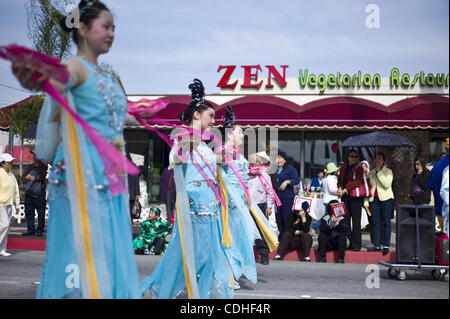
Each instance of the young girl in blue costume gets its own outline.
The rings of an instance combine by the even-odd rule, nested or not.
[[[136,262],[131,240],[131,233],[127,192],[112,195],[108,177],[97,150],[79,126],[68,120],[65,111],[61,111],[54,102],[47,97],[39,119],[36,152],[38,157],[53,162],[49,180],[49,217],[45,260],[37,294],[37,298],[139,298],[139,280]],[[72,32],[72,37],[78,48],[77,55],[68,59],[64,62],[70,75],[69,81],[66,85],[50,79],[51,83],[64,94],[74,109],[82,118],[115,146],[123,151],[123,129],[127,107],[127,100],[122,90],[112,77],[98,68],[97,60],[100,55],[108,52],[114,39],[114,23],[113,18],[107,7],[101,1],[81,1],[78,6],[80,17],[79,27],[69,29],[65,16],[61,21],[61,25],[65,31]],[[35,70],[14,64],[13,70],[22,85],[29,89],[41,89],[41,81],[33,82],[31,78]],[[85,187],[77,189],[78,194],[84,193],[85,198],[73,196],[74,191],[73,174],[81,175]],[[51,136],[47,132],[52,125],[59,125],[58,136]],[[56,154],[49,151],[51,140],[55,140]],[[66,138],[69,130],[76,140]],[[82,167],[75,174],[72,167]],[[84,214],[80,220],[74,217]],[[83,233],[77,232],[83,228]]]
[[[222,133],[225,137],[225,145],[217,148],[216,153],[218,157],[220,178],[222,185],[221,189],[226,193],[227,206],[224,213],[228,218],[229,229],[231,234],[231,245],[226,246],[225,251],[232,269],[234,277],[238,280],[243,275],[247,277],[252,283],[256,283],[257,277],[255,259],[253,248],[255,240],[263,238],[266,239],[271,250],[275,250],[278,243],[274,232],[261,210],[251,198],[247,188],[249,166],[247,161],[239,148],[243,143],[243,136],[242,129],[239,125],[235,124],[236,119],[233,111],[231,107],[226,107],[225,124],[222,128]],[[239,285],[237,281],[234,288],[239,289]]]
[[[225,150],[218,157],[227,156],[232,161],[233,169],[225,163],[219,170],[225,180],[225,187],[228,192],[232,186],[235,193],[245,205],[240,207],[235,199],[228,193],[228,217],[229,227],[231,234],[231,246],[224,249],[230,263],[236,282],[234,288],[239,290],[240,286],[237,280],[243,275],[249,279],[254,285],[257,281],[257,275],[255,259],[253,248],[254,241],[260,237],[256,226],[250,214],[246,197],[243,187],[240,183],[242,180],[246,185],[248,178],[248,173],[249,167],[248,162],[238,148],[243,144],[243,134],[242,129],[239,125],[235,124],[235,119],[234,112],[231,107],[227,107],[223,126],[221,129],[222,136],[225,136]],[[241,181],[239,179],[236,173],[240,175]],[[231,150],[235,147],[235,151]]]
[[[176,198],[175,221],[170,242],[163,258],[151,275],[141,281],[141,291],[143,295],[149,290],[152,298],[158,298],[163,299],[174,298],[186,291],[189,298],[232,298],[234,280],[221,243],[221,210],[217,195],[217,179],[215,154],[203,141],[187,139],[176,140],[170,154],[170,161],[174,168],[174,176],[176,187]],[[209,130],[214,123],[215,111],[211,104],[204,100],[204,89],[202,83],[196,79],[189,86],[192,92],[192,101],[180,116],[181,123],[189,123],[189,128],[204,132]],[[212,183],[207,183],[206,177]],[[184,160],[180,157],[185,156]]]

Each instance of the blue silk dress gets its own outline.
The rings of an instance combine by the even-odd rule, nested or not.
[[[203,171],[217,188],[216,158],[213,151],[202,141],[192,154],[187,156],[187,163],[176,165],[182,165],[183,184],[188,198],[188,203],[180,202],[180,181],[177,177],[177,171],[180,167],[175,167],[175,176],[177,195],[177,205],[187,205],[185,212],[189,217],[192,227],[192,242],[193,252],[185,252],[192,254],[195,261],[195,272],[196,282],[200,299],[218,299],[232,298],[234,293],[233,286],[231,271],[221,243],[222,226],[221,221],[221,208],[214,193],[203,177],[192,163],[193,158],[199,164]],[[149,290],[152,298],[166,299],[187,297],[186,292],[185,274],[183,268],[183,262],[180,231],[177,214],[175,214],[175,220],[171,238],[164,256],[153,272],[151,276],[144,278],[141,282],[141,294],[144,295]],[[173,148],[170,155],[171,163],[173,165]]]
[[[250,221],[254,225],[247,205],[241,208],[233,201],[229,193],[229,225],[232,241],[231,247],[225,248],[225,252],[229,260],[235,278],[238,279],[243,275],[249,279],[252,283],[256,283],[257,279],[257,275],[254,252],[253,248],[254,244],[254,237],[251,233],[251,229],[246,222]],[[232,169],[228,165],[224,165],[224,170],[230,183],[245,204],[248,204],[245,193],[238,179]],[[233,160],[234,166],[242,178],[245,184],[247,184],[249,167],[248,162],[241,153],[238,158]]]
[[[90,234],[95,273],[100,298],[139,298],[139,277],[133,248],[128,199],[127,193],[112,196],[102,162],[95,147],[85,135],[84,131],[79,131],[81,154],[89,212]],[[63,140],[57,149],[49,179],[48,193],[49,203],[49,214],[45,260],[36,298],[85,298],[79,263],[80,254],[76,251],[70,201],[75,199],[69,198],[63,144],[68,142]],[[123,141],[123,129],[127,106],[127,101],[123,92],[111,76],[98,69],[83,58],[77,56],[87,68],[89,74],[87,80],[78,87],[70,89],[73,99],[74,107],[77,113],[109,141]]]

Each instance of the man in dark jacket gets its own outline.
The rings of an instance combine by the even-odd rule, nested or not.
[[[301,211],[295,211],[289,216],[286,230],[282,235],[279,245],[277,255],[275,256],[275,260],[280,260],[287,249],[296,250],[303,250],[304,256],[304,261],[310,262],[310,250],[312,246],[312,236],[309,234],[312,217],[306,212],[309,210],[309,206],[308,202],[303,202]]]
[[[130,215],[131,221],[131,225],[133,225],[133,216],[132,211],[136,201],[139,200],[140,195],[140,191],[139,176],[141,175],[128,175],[128,179],[129,199]],[[127,153],[127,158],[131,161],[132,161],[131,156]]]
[[[318,238],[320,257],[321,255],[320,262],[326,262],[326,252],[332,250],[337,250],[339,255],[338,263],[344,263],[345,254],[345,250],[347,245],[347,238],[346,234],[349,230],[349,226],[344,220],[344,216],[338,217],[334,216],[329,208],[327,210],[328,213],[323,216],[321,220],[321,223],[319,228],[320,232]],[[329,204],[338,203],[338,201],[330,201]]]
[[[37,159],[36,155],[32,151],[33,160],[33,164],[29,165],[22,176],[24,176],[23,181],[25,197],[25,214],[27,222],[27,231],[21,235],[23,236],[42,236],[44,232],[45,226],[46,195],[46,180],[48,165],[43,163],[41,160]],[[35,210],[37,211],[38,217],[38,226],[35,230]]]
[[[163,171],[160,178],[161,201],[165,203],[166,207],[166,218],[169,222],[172,218],[175,205],[175,197],[176,193],[175,188],[174,173],[170,166],[167,166]]]

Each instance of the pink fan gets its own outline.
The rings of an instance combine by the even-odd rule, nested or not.
[[[128,113],[134,116],[138,115],[139,117],[144,118],[152,117],[157,113],[166,107],[167,107],[168,103],[167,101],[160,99],[154,100],[146,99],[142,99],[136,102],[128,102]]]
[[[93,128],[73,110],[67,102],[55,88],[47,78],[42,82],[42,89],[46,92],[61,105],[84,130],[96,147],[104,165],[107,176],[110,182],[111,192],[114,195],[127,191],[126,185],[121,175],[121,171],[134,175],[138,174],[139,170],[118,150],[98,132]],[[14,45],[0,46],[0,57],[15,62],[24,62],[30,67],[36,66],[38,71],[31,77],[34,81],[43,74],[45,74],[54,79],[63,83],[67,83],[69,77],[69,73],[64,65],[59,64],[59,60],[21,46]]]
[[[157,113],[166,107],[167,107],[168,103],[167,101],[160,99],[154,100],[146,99],[142,99],[136,102],[128,102],[128,113],[136,118],[139,123],[147,129],[154,132],[158,135],[171,147],[173,146],[173,143],[166,135],[150,125],[160,125],[172,127],[176,126],[163,120],[155,115]]]
[[[0,57],[8,60],[14,63],[19,62],[24,63],[28,67],[37,66],[40,74],[45,74],[61,83],[67,83],[69,78],[69,74],[65,65],[60,64],[60,60],[32,50],[22,46],[19,46],[15,44],[13,44],[6,46],[0,46]]]

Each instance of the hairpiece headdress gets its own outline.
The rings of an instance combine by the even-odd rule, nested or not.
[[[202,83],[199,79],[194,79],[194,82],[189,85],[189,89],[191,90],[192,102],[190,103],[194,104],[191,111],[193,113],[197,110],[199,106],[205,102],[204,98],[203,98],[205,94],[204,89],[204,87]]]
[[[228,106],[225,108],[226,112],[224,118],[224,128],[230,128],[234,125],[236,121],[236,117],[234,111],[231,107],[232,106]]]
[[[87,9],[93,6],[97,1],[98,0],[94,0],[90,1],[85,1],[86,4],[87,5],[83,7],[80,12],[80,18],[81,18],[83,14],[87,11]]]

